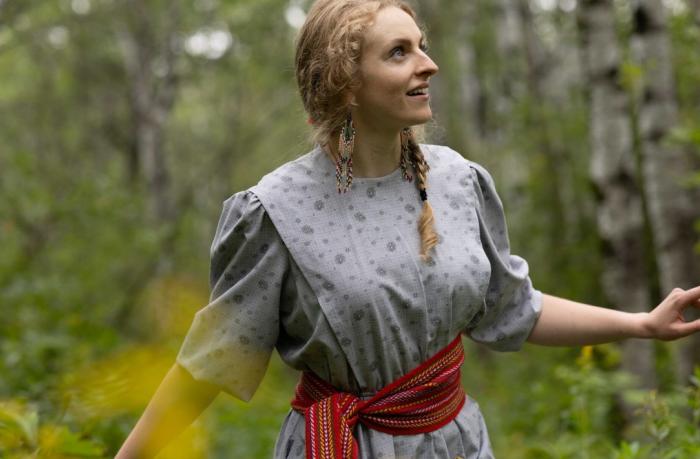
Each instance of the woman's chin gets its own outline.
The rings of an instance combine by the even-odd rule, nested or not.
[[[425,124],[433,120],[432,114],[430,111],[427,115],[416,117],[412,120],[411,120],[409,125],[413,126]]]

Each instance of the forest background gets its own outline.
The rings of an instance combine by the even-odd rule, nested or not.
[[[253,184],[269,170],[310,150],[306,121],[296,89],[293,70],[293,40],[310,2],[302,0],[0,0],[0,407],[0,457],[112,457],[170,365],[196,311],[207,304],[209,247],[224,198]],[[529,260],[534,285],[547,293],[626,310],[649,310],[674,286],[699,285],[698,228],[700,212],[700,0],[426,0],[413,3],[425,23],[433,57],[442,69],[430,88],[435,121],[428,129],[428,142],[448,145],[492,171],[506,209],[513,252]],[[468,342],[463,384],[481,404],[498,458],[700,458],[700,371],[700,338],[673,343],[636,342],[559,350],[529,346],[516,354],[498,354]],[[298,376],[274,357],[261,388],[249,405],[223,395],[160,458],[269,457]]]

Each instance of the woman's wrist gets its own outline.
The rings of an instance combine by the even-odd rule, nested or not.
[[[636,338],[651,339],[655,337],[653,329],[649,312],[642,312],[638,313],[633,313],[634,317],[634,329],[632,337]]]

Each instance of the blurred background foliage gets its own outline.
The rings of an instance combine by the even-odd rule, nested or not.
[[[208,252],[223,199],[253,184],[269,170],[310,150],[306,118],[296,92],[293,68],[293,39],[311,2],[304,0],[0,0],[0,396],[0,457],[113,457],[170,365],[196,310],[207,304]],[[644,143],[640,117],[644,104],[646,67],[635,59],[630,43],[639,31],[641,8],[662,4],[665,36],[669,41],[677,119],[661,144],[681,149],[697,162],[700,140],[700,17],[696,0],[590,2],[571,0],[427,0],[413,2],[426,26],[433,56],[441,68],[432,88],[435,120],[428,128],[428,141],[447,144],[491,170],[506,207],[513,251],[528,259],[534,284],[542,291],[588,303],[615,306],[603,286],[606,248],[596,222],[602,192],[591,184],[591,79],[587,79],[581,61],[582,14],[593,3],[609,3],[622,55],[614,82],[634,101],[627,112],[638,151]],[[700,371],[681,379],[675,369],[682,356],[676,346],[657,342],[652,363],[657,380],[651,390],[621,367],[624,356],[617,345],[564,349],[527,348],[516,354],[497,354],[469,343],[464,374],[466,391],[482,405],[498,458],[698,458],[700,449]],[[298,377],[275,357],[261,388],[249,405],[222,395],[160,458],[269,457]],[[646,222],[647,262],[653,271],[661,254],[653,249],[653,228]],[[698,168],[689,168],[681,189],[693,194],[700,184]],[[655,305],[665,291],[654,275],[648,288]]]

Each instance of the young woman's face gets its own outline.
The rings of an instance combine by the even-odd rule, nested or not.
[[[423,35],[411,16],[401,9],[394,7],[386,7],[379,11],[373,24],[368,29],[364,38],[360,69],[360,88],[353,93],[355,104],[353,116],[361,118],[363,124],[383,130],[398,130],[402,128],[427,122],[432,118],[427,85],[430,77],[438,72],[438,67],[427,54]],[[423,95],[408,95],[417,88],[422,88]]]

